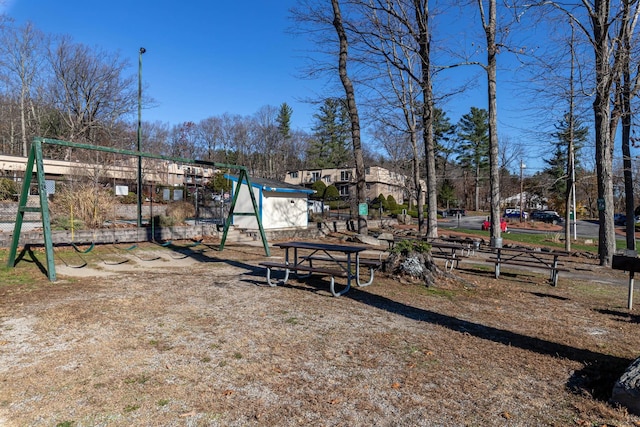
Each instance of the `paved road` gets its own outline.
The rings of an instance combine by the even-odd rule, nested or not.
[[[452,229],[458,228],[471,229],[481,229],[482,223],[486,218],[486,216],[462,216],[460,217],[442,219],[438,224],[439,228]],[[576,233],[579,238],[598,238],[599,227],[597,221],[578,220],[576,224]],[[548,231],[525,229],[518,229],[518,232],[525,233],[530,233],[534,234],[539,233],[548,233]],[[560,232],[564,233],[564,229]]]

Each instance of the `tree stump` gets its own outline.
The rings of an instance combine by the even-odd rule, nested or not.
[[[449,276],[435,264],[430,254],[431,247],[428,243],[419,241],[409,241],[405,240],[397,243],[385,263],[384,272],[393,277],[397,277],[402,282],[408,283],[423,284],[428,287],[433,285],[436,278]]]

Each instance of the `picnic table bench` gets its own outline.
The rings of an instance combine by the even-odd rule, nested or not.
[[[452,237],[454,236],[445,237],[443,236],[433,240],[433,242],[453,243],[456,244],[463,245],[465,251],[467,251],[467,255],[474,255],[476,250],[480,249],[481,242],[480,240],[476,240],[466,237]]]
[[[435,258],[444,259],[445,261],[445,270],[451,271],[459,266],[459,262],[461,258],[470,255],[468,247],[464,245],[455,243],[447,243],[432,241],[428,243],[431,245],[431,256]]]
[[[382,265],[382,261],[378,259],[375,259],[359,257],[356,267],[356,282],[359,287],[367,286],[373,282],[374,275],[374,271]],[[309,262],[309,267],[314,268],[313,263],[315,260],[324,264],[329,263],[337,263],[343,265],[349,262],[346,257],[338,257],[322,255],[309,255],[307,256],[303,256],[299,259]],[[360,267],[369,267],[369,281],[363,283],[360,279]]]
[[[487,262],[493,263],[495,267],[495,278],[499,279],[501,265],[515,265],[548,270],[550,274],[549,280],[553,286],[557,286],[558,274],[561,271],[569,271],[568,269],[560,267],[564,264],[559,263],[560,256],[570,256],[570,253],[565,251],[548,250],[525,248],[516,248],[492,247],[491,249],[496,255],[487,259]]]

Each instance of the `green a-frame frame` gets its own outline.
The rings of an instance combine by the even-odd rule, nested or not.
[[[49,210],[45,179],[42,145],[49,144],[132,156],[164,160],[218,168],[236,170],[238,174],[238,183],[233,195],[228,216],[225,222],[219,250],[223,251],[233,215],[242,215],[255,216],[263,244],[266,256],[271,256],[267,240],[258,210],[258,206],[246,168],[242,166],[217,163],[207,161],[158,155],[136,151],[69,142],[60,140],[35,137],[32,142],[27,162],[22,189],[19,199],[19,203],[7,265],[15,268],[17,252],[25,212],[41,212],[47,268],[47,274],[50,281],[56,281],[56,275]],[[234,212],[242,184],[247,184],[254,212]],[[33,172],[35,165],[40,205],[39,207],[28,207],[27,203]]]

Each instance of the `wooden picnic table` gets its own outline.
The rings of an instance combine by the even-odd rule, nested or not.
[[[569,256],[571,253],[564,251],[548,250],[525,248],[516,248],[492,247],[491,249],[497,256],[491,257],[487,261],[495,264],[495,278],[498,279],[500,275],[500,269],[501,265],[508,264],[549,270],[550,274],[550,281],[553,286],[557,286],[558,275],[559,271],[569,271],[560,267],[559,258],[565,256]]]
[[[285,250],[285,258],[284,263],[273,262],[269,261],[261,262],[260,265],[266,267],[267,282],[272,286],[287,283],[291,272],[295,273],[297,278],[306,278],[314,274],[326,275],[331,277],[330,290],[333,296],[340,296],[349,291],[353,279],[359,287],[370,285],[373,281],[375,268],[382,264],[377,260],[365,260],[360,257],[360,253],[368,249],[368,247],[348,245],[311,242],[293,241],[289,242],[277,243],[273,245]],[[346,277],[346,287],[339,292],[335,291],[335,277]],[[272,281],[272,269],[284,270],[284,278],[278,282]],[[366,282],[362,282],[360,276],[361,266],[369,267],[370,279]],[[323,262],[322,266],[314,265],[314,261]],[[303,271],[307,274],[298,274]]]

